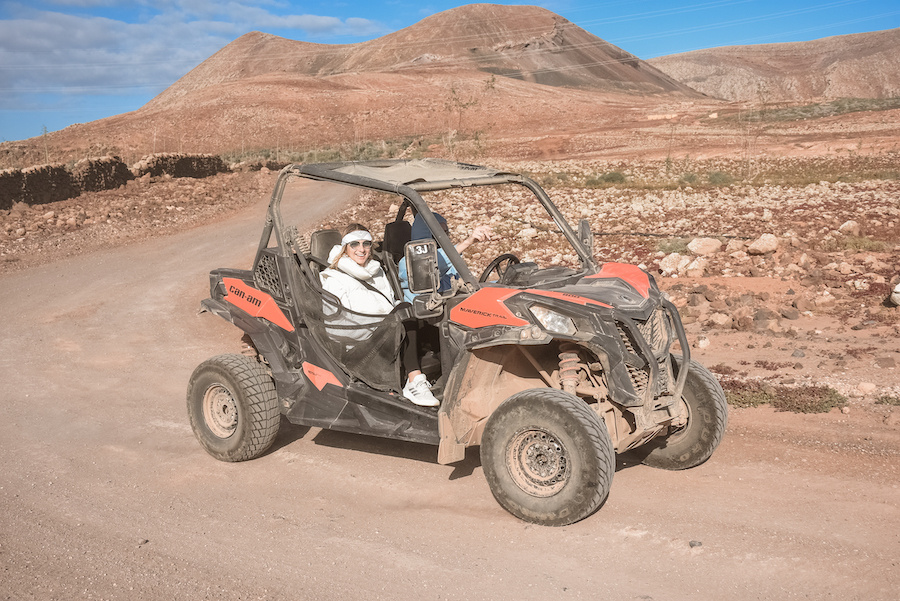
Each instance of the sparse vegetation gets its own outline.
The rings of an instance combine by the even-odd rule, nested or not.
[[[775,108],[767,106],[741,114],[741,118],[748,121],[756,121],[785,122],[836,116],[854,112],[871,111],[882,111],[900,108],[900,98],[845,98],[821,103]]]
[[[841,251],[862,252],[882,252],[890,248],[892,244],[865,236],[853,236],[851,235],[838,238],[832,238],[824,240],[819,244],[819,249],[826,252],[837,252]]]
[[[668,254],[674,253],[683,254],[688,254],[688,245],[691,239],[687,238],[673,238],[669,239],[665,239],[658,242],[657,247],[658,251]]]
[[[707,177],[710,184],[714,186],[728,186],[735,183],[735,178],[729,173],[721,171],[710,171]]]
[[[404,138],[347,143],[336,146],[294,151],[266,149],[260,149],[224,154],[223,159],[229,163],[273,163],[277,165],[284,165],[292,163],[309,163],[351,160],[369,160],[387,158],[420,158],[424,156],[428,146],[438,142],[438,138],[406,137]]]
[[[767,360],[758,360],[754,362],[754,366],[760,369],[771,371],[777,371],[791,366],[791,363],[779,362],[775,362]]]
[[[700,179],[697,175],[693,173],[687,172],[688,173],[683,173],[679,179],[679,183],[686,185],[694,186],[700,183]]]
[[[598,176],[594,175],[589,177],[585,180],[585,187],[599,187],[612,184],[622,184],[626,182],[626,177],[621,171],[610,171]]]
[[[876,404],[894,406],[900,407],[900,397],[896,396],[886,395],[882,395],[877,398],[875,402]]]
[[[846,403],[848,399],[832,388],[825,386],[806,385],[797,387],[777,386],[752,380],[748,381],[729,379],[722,379],[721,383],[726,393],[726,397],[729,404],[735,407],[755,407],[768,404],[777,410],[796,413],[825,413]]]

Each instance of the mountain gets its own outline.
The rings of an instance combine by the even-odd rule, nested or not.
[[[650,59],[649,63],[682,83],[711,97],[734,101],[769,103],[802,103],[842,98],[890,98],[900,95],[900,28],[883,31],[837,36],[806,42],[736,46],[707,49]]]
[[[654,93],[673,92],[694,95],[693,91],[632,55],[589,33],[560,16],[539,7],[475,4],[452,9],[429,17],[412,26],[371,41],[348,45],[323,45],[291,40],[258,32],[246,34],[218,52],[182,78],[146,106],[151,109],[169,106],[201,89],[235,82],[274,77],[286,80],[298,77],[324,78],[350,74],[475,71],[546,85],[620,92]]]
[[[266,149],[304,150],[414,138],[431,141],[486,134],[520,137],[584,131],[607,123],[617,126],[640,121],[648,114],[672,112],[670,104],[689,103],[704,97],[636,57],[587,32],[558,15],[539,7],[475,4],[435,14],[407,28],[370,41],[344,45],[325,45],[291,40],[260,32],[247,33],[221,49],[136,111],[70,127],[29,141],[0,144],[0,166],[21,166],[43,161],[47,143],[55,150],[53,161],[113,152],[131,163],[152,152],[224,153]]]

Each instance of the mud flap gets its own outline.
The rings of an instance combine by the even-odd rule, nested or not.
[[[438,463],[444,465],[460,461],[465,458],[465,453],[466,445],[458,443],[455,436],[449,416],[445,412],[438,413],[438,424],[440,439],[438,454]]]

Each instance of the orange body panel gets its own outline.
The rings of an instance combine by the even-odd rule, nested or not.
[[[587,277],[584,279],[619,278],[626,282],[645,298],[649,298],[650,281],[649,276],[637,266],[629,264],[617,263],[604,263],[598,273]]]
[[[251,287],[239,279],[226,277],[222,279],[227,291],[225,300],[255,317],[260,317],[269,321],[290,332],[294,331],[294,327],[271,296],[266,293]]]

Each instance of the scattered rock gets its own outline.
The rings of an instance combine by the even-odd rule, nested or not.
[[[801,297],[794,300],[793,306],[800,312],[804,312],[811,311],[816,307],[813,302],[806,298]]]
[[[772,234],[767,233],[762,235],[748,246],[747,252],[751,255],[763,255],[775,252],[778,248],[779,244],[778,238]]]
[[[857,385],[857,390],[864,395],[872,394],[878,388],[875,384],[867,382],[862,382]]]
[[[688,277],[697,278],[705,275],[708,264],[708,260],[704,257],[698,257],[689,263],[684,269],[685,273]]]
[[[816,309],[828,309],[832,308],[836,305],[836,301],[835,297],[826,290],[822,295],[817,297],[814,302]]]
[[[781,316],[789,320],[795,320],[799,319],[800,315],[800,311],[794,307],[783,307],[780,312]]]
[[[893,290],[889,298],[890,302],[892,302],[896,306],[900,306],[900,284],[897,284]]]
[[[729,315],[722,313],[717,313],[710,314],[708,321],[711,325],[721,327],[727,328],[732,326],[733,318]]]
[[[844,223],[839,227],[838,231],[843,234],[853,236],[855,237],[860,235],[860,225],[856,221],[850,220]]]
[[[662,259],[659,264],[659,268],[663,275],[680,275],[692,260],[688,257],[677,253],[671,253]]]
[[[688,249],[695,255],[700,256],[712,255],[719,251],[722,247],[722,243],[720,240],[713,238],[696,238],[687,245]]]

